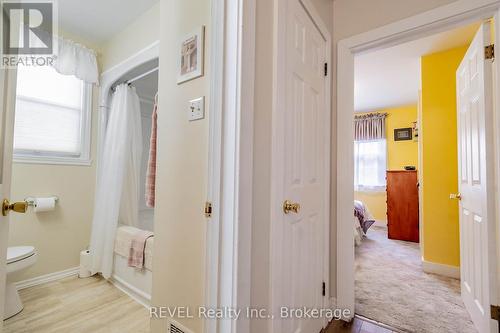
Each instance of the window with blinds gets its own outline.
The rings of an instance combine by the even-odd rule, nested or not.
[[[355,150],[354,154],[355,160],[355,191],[385,191],[386,184],[387,154],[386,142],[385,138],[380,140],[364,141],[355,141],[354,146]]]
[[[52,67],[46,66],[35,67],[31,66],[18,66],[16,101],[16,109],[14,133],[14,160],[20,162],[74,164],[89,164],[90,138],[91,86],[73,76],[59,74]]]

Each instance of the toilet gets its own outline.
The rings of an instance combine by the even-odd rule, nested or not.
[[[22,303],[17,290],[15,282],[12,279],[13,274],[29,267],[35,263],[37,259],[37,255],[34,247],[30,246],[18,246],[14,247],[9,247],[7,251],[7,279],[5,297],[5,307],[4,320],[9,318],[17,314],[22,311],[23,307]]]

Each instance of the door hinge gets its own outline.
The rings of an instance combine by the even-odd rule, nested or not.
[[[500,306],[496,305],[491,305],[490,309],[491,315],[491,319],[495,320],[500,321]]]
[[[324,75],[325,77],[328,76],[328,63],[324,63]]]
[[[322,284],[322,296],[326,296],[326,284],[324,281]]]
[[[494,44],[490,44],[492,45],[485,46],[485,59],[494,59],[495,55],[495,51]]]
[[[212,215],[212,203],[210,202],[206,202],[205,205],[204,210],[204,214],[206,218],[210,218]]]

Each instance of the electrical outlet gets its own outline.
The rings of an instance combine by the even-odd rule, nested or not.
[[[198,119],[203,119],[205,115],[204,116],[205,96],[189,101],[188,118],[189,121],[200,120]]]

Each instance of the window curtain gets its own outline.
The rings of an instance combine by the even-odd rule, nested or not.
[[[109,278],[112,272],[115,237],[119,219],[124,219],[125,223],[138,220],[139,188],[140,167],[142,146],[142,134],[139,98],[134,87],[123,84],[117,87],[113,96],[109,118],[106,130],[100,166],[98,170],[90,248],[92,264],[91,270],[93,274],[100,272],[105,278]],[[124,200],[127,205],[135,205],[135,207],[125,207]]]
[[[385,122],[387,115],[386,113],[373,113],[364,115],[355,116],[355,141],[362,141],[385,140],[386,138],[386,131]]]
[[[355,166],[355,190],[360,191],[381,191],[385,190],[386,182],[387,157],[386,136],[386,131],[385,122],[387,114],[372,113],[374,114],[363,115],[355,117],[355,142],[354,146]]]
[[[59,37],[57,39],[57,54],[53,66],[58,73],[65,75],[72,75],[88,83],[97,84],[99,75],[96,54],[94,51],[82,45],[66,39]]]
[[[52,67],[59,73],[65,75],[72,75],[81,80],[87,83],[94,84],[98,84],[99,74],[97,58],[95,51],[71,40],[58,36],[54,36],[44,30],[39,28],[35,28],[40,38],[33,41],[33,47],[43,47],[44,45],[42,40],[54,40],[54,52],[55,58]]]

